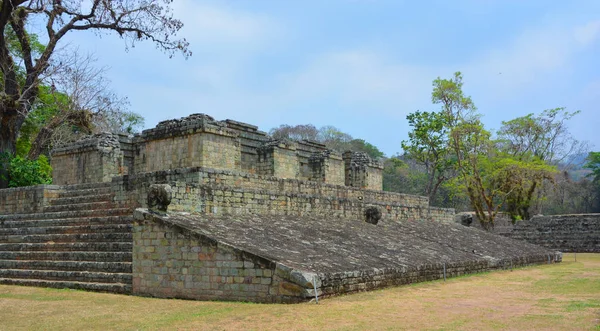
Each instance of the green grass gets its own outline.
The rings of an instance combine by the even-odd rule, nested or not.
[[[89,292],[0,285],[0,330],[247,330],[491,330],[600,330],[600,254],[578,254],[576,263],[572,255],[566,254],[563,263],[487,273],[398,287],[320,300],[320,304],[308,303],[289,305],[169,300]]]

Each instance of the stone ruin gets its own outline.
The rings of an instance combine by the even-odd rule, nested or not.
[[[308,180],[337,185],[342,185],[373,190],[382,190],[382,162],[371,159],[366,153],[352,152],[341,153],[328,149],[320,143],[305,140],[297,142],[271,139],[266,133],[258,130],[256,126],[230,120],[218,121],[205,114],[194,114],[185,118],[160,122],[156,128],[147,130],[133,137],[113,135],[104,133],[93,136],[76,143],[54,150],[52,154],[52,163],[55,169],[53,183],[58,185],[103,182],[112,181],[111,177],[183,168],[200,167],[289,179]]]
[[[102,134],[53,150],[52,158],[54,184],[12,189],[0,190],[0,284],[7,284],[73,288],[169,298],[266,302],[301,302],[320,296],[330,296],[497,269],[534,264],[561,262],[561,252],[455,224],[453,209],[431,207],[427,197],[382,191],[382,163],[361,153],[331,151],[317,142],[274,140],[255,126],[231,120],[217,121],[208,115],[194,114],[185,118],[161,122],[154,128],[133,136]]]

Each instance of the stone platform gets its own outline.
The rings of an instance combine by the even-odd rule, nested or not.
[[[374,289],[395,285],[438,279],[466,274],[536,264],[561,262],[562,253],[457,224],[425,221],[380,222],[376,225],[357,220],[338,218],[265,215],[215,215],[180,213],[171,213],[161,216],[139,208],[135,213],[133,231],[133,294],[150,296],[210,300],[238,300],[260,302],[298,302],[313,299],[316,294],[321,297]]]

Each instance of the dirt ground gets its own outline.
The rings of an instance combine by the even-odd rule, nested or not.
[[[158,329],[183,330],[447,330],[600,330],[600,254],[577,254],[577,263],[572,254],[565,254],[562,263],[475,275],[398,287],[322,300],[318,304],[310,303],[290,305],[212,302],[155,299],[121,295],[13,286],[0,286],[0,330],[151,330]]]

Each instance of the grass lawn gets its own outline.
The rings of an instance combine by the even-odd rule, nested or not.
[[[474,275],[450,279],[446,282],[436,281],[321,300],[319,304],[309,303],[291,305],[185,301],[157,299],[89,292],[0,285],[0,330],[150,330],[159,329],[194,330],[421,330],[600,330],[600,254],[577,254],[577,263],[572,254],[565,254],[562,263]]]

